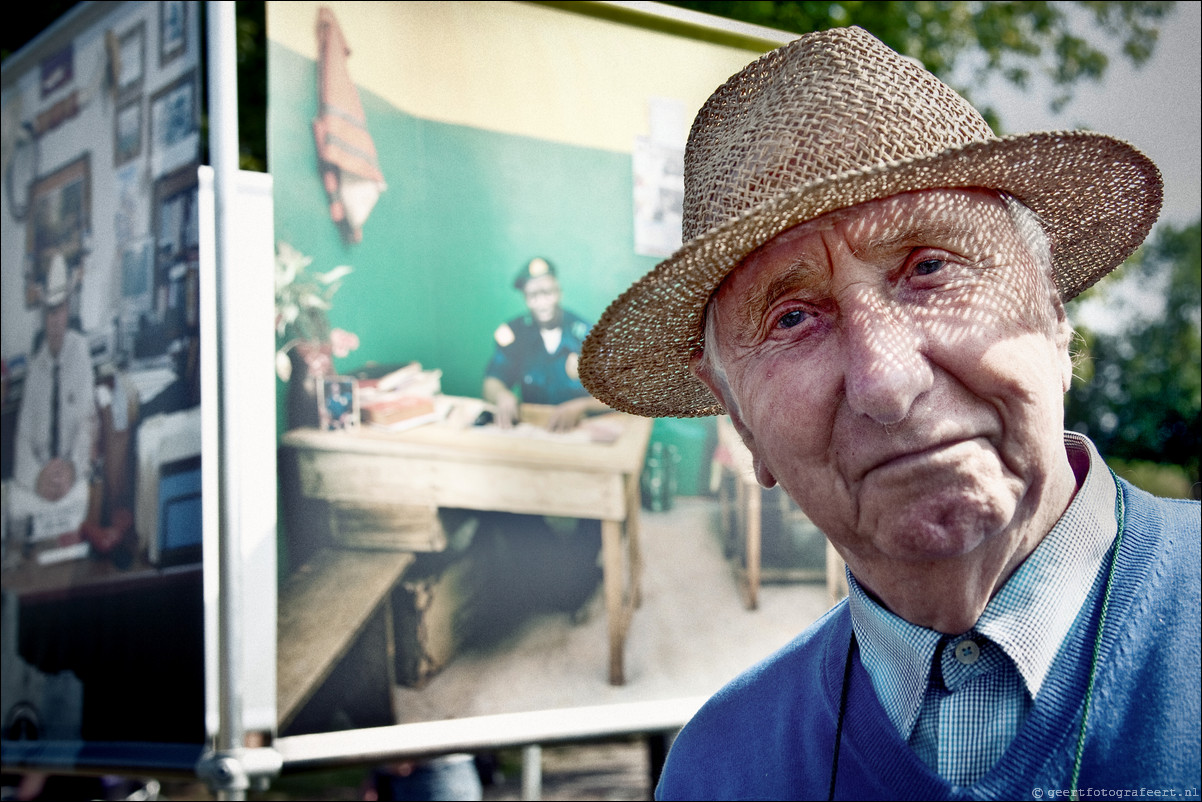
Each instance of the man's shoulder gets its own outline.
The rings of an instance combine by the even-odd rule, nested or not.
[[[1164,538],[1164,548],[1192,550],[1195,555],[1199,553],[1202,530],[1202,506],[1197,500],[1170,498],[1155,496],[1125,481],[1120,479],[1120,487],[1124,494],[1126,513],[1129,523],[1140,531],[1157,538]]]
[[[521,340],[528,339],[538,331],[530,315],[516,317],[498,326],[494,332],[494,340],[497,347],[506,348]]]
[[[838,683],[851,629],[846,602],[841,602],[779,651],[740,674],[708,700],[674,741],[656,798],[736,798],[739,793],[774,792],[767,786],[797,787],[798,778],[793,771],[776,773],[771,777],[761,776],[766,754],[789,754],[796,759],[795,771],[804,773],[806,744],[819,742],[824,719],[833,723]]]
[[[1132,637],[1155,647],[1157,652],[1179,668],[1184,663],[1202,667],[1199,661],[1202,645],[1197,612],[1202,602],[1202,585],[1198,568],[1202,550],[1202,519],[1198,501],[1159,498],[1120,480],[1125,504],[1123,535],[1115,570],[1115,581],[1110,591],[1110,607],[1117,620],[1124,621]],[[1199,672],[1186,671],[1192,678],[1196,694]]]
[[[575,333],[580,333],[580,336],[584,336],[593,325],[590,321],[571,311],[565,308],[563,314],[565,328]]]

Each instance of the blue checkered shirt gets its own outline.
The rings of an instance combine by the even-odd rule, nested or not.
[[[990,601],[971,631],[952,637],[907,622],[876,603],[848,572],[850,611],[862,661],[882,705],[903,738],[924,762],[950,783],[963,786],[975,784],[999,759],[1026,718],[1063,640],[1087,598],[1117,533],[1114,480],[1091,441],[1075,433],[1065,432],[1065,445],[1074,466],[1089,463],[1084,481],[1062,518]]]

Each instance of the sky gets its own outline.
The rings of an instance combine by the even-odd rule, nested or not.
[[[1202,129],[1202,91],[1200,87],[1200,23],[1202,19],[1202,3],[1179,2],[1174,13],[1163,22],[1153,58],[1137,69],[1111,45],[1093,34],[1088,38],[1111,55],[1109,67],[1101,83],[1085,82],[1074,85],[1074,98],[1059,115],[1048,111],[1048,101],[1054,94],[1048,85],[1034,86],[1026,94],[998,79],[974,97],[995,105],[1007,133],[1085,128],[1122,138],[1145,152],[1160,167],[1165,183],[1165,204],[1160,218],[1181,226],[1198,218],[1202,210],[1202,169],[1200,133]],[[1090,31],[1087,22],[1081,30]]]
[[[1182,226],[1202,218],[1202,80],[1200,76],[1202,29],[1202,3],[1178,2],[1175,11],[1161,24],[1158,42],[1151,59],[1136,68],[1082,18],[1081,31],[1093,44],[1111,55],[1108,68],[1101,82],[1081,82],[1073,86],[1073,99],[1058,113],[1051,113],[1048,102],[1056,93],[1049,82],[1034,81],[1028,90],[1020,90],[998,78],[982,90],[974,90],[974,101],[991,104],[998,111],[1005,134],[1085,128],[1124,139],[1146,153],[1160,168],[1166,190],[1159,222]],[[1161,287],[1125,277],[1121,270],[1103,284],[1104,291],[1070,305],[1070,318],[1094,331],[1116,333],[1140,318],[1154,318],[1163,311]]]

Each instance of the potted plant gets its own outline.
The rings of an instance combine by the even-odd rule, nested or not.
[[[312,260],[284,241],[277,244],[275,267],[275,322],[277,338],[276,371],[281,380],[288,383],[288,427],[311,426],[318,422],[318,389],[323,378],[334,374],[332,357],[345,357],[359,346],[359,338],[353,333],[330,326],[328,315],[333,299],[344,278],[352,272],[351,266],[339,265],[324,273],[310,270]]]

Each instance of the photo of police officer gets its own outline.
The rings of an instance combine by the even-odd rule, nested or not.
[[[562,293],[554,266],[545,258],[537,257],[530,260],[514,279],[514,287],[523,293],[528,313],[500,325],[494,333],[495,349],[486,370],[482,397],[495,406],[494,423],[503,428],[511,428],[519,421],[521,404],[539,404],[553,407],[546,425],[548,430],[560,432],[572,430],[587,414],[608,410],[606,406],[591,397],[580,382],[578,374],[579,351],[591,324],[562,306]]]

